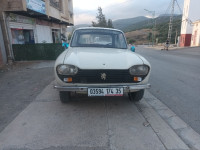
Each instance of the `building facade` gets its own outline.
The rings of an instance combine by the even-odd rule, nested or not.
[[[23,44],[46,43],[61,43],[61,35],[66,35],[67,30],[67,26],[74,25],[73,16],[73,4],[72,0],[1,0],[0,5],[0,22],[2,29],[2,35],[3,35],[6,57],[7,61],[9,60],[13,60],[14,58],[12,47],[13,44]]]
[[[200,46],[200,20],[197,21],[193,23],[193,28],[191,42],[191,46]]]
[[[3,36],[2,32],[1,25],[0,23],[0,67],[7,62],[6,52],[5,49]]]
[[[193,26],[193,22],[199,19],[200,15],[199,17],[200,12],[199,5],[199,0],[184,0],[184,4],[182,20],[181,30],[180,43],[180,47],[190,46],[191,44],[192,32]]]

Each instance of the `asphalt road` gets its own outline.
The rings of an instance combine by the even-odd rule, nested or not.
[[[165,51],[157,50],[150,48],[146,48],[142,46],[136,47],[136,52],[140,54],[146,58],[150,62],[152,66],[152,71],[150,79],[150,82],[152,86],[150,90],[151,93],[169,107],[177,115],[193,128],[196,132],[200,133],[200,48],[190,48],[174,50]]]

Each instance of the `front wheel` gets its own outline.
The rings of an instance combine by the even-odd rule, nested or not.
[[[65,91],[61,91],[59,92],[60,100],[62,103],[66,103],[69,102],[71,97],[70,92]]]
[[[136,92],[132,92],[128,93],[130,101],[136,102],[139,101],[143,98],[144,94],[144,89]]]

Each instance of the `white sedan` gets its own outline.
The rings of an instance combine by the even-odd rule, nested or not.
[[[68,48],[58,57],[55,63],[54,71],[55,71],[56,84],[54,87],[59,91],[61,103],[62,101],[64,103],[70,100],[71,94],[72,92],[77,93],[86,93],[89,97],[94,96],[122,96],[128,93],[130,100],[135,101],[141,100],[144,94],[144,89],[150,88],[150,84],[148,82],[151,68],[149,62],[143,57],[135,53],[128,49],[126,40],[123,32],[119,30],[114,29],[102,28],[80,28],[75,30]]]

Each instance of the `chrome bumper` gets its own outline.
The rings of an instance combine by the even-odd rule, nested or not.
[[[124,92],[133,92],[143,89],[147,89],[151,87],[151,85],[149,84],[138,84],[134,85],[101,85],[97,86],[96,84],[96,86],[92,85],[84,86],[85,87],[77,86],[68,86],[70,87],[64,86],[54,86],[54,88],[60,91],[64,91],[79,92],[87,92],[88,88],[123,88],[124,90]]]

